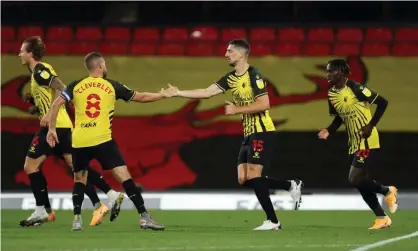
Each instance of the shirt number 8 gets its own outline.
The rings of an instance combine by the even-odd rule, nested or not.
[[[87,98],[87,103],[86,110],[85,112],[87,116],[91,118],[95,118],[99,116],[100,114],[100,101],[101,99],[99,95],[95,94],[89,94]],[[91,101],[95,98],[94,102]],[[93,107],[94,109],[92,109]],[[93,112],[91,111],[93,110]]]

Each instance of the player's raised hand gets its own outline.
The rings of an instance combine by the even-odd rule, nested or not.
[[[233,103],[229,101],[225,101],[225,107],[224,105],[225,110],[225,114],[228,115],[233,115],[237,113],[236,107],[237,108]]]
[[[327,139],[329,135],[329,131],[328,130],[324,128],[323,130],[322,128],[318,134],[319,139],[327,140],[325,139]]]
[[[171,97],[175,96],[179,93],[179,89],[177,87],[173,86],[170,84],[168,84],[168,88],[166,89],[162,88],[161,91],[161,92],[164,96],[165,97]]]
[[[57,130],[52,130],[50,129],[47,134],[47,141],[50,146],[53,147],[57,144],[59,143],[58,138],[56,131]]]

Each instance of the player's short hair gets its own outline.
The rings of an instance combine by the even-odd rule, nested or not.
[[[40,61],[43,57],[45,53],[45,45],[42,40],[39,36],[31,36],[33,37],[26,38],[23,42],[25,45],[26,43],[26,51],[30,53],[32,53],[34,59],[38,61]]]
[[[347,75],[351,74],[351,70],[350,67],[346,61],[347,60],[341,59],[335,59],[328,62],[329,65],[331,70],[336,70],[341,72],[345,75]]]
[[[84,59],[84,64],[87,70],[92,70],[94,65],[95,60],[100,59],[98,58],[103,58],[102,54],[98,52],[91,52],[86,55]]]
[[[237,47],[239,47],[245,50],[247,55],[250,53],[250,46],[248,42],[244,39],[243,38],[241,39],[235,39],[230,41],[229,44],[229,45],[233,45]]]

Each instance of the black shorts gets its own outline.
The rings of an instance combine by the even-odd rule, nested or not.
[[[61,157],[65,154],[72,154],[71,133],[71,128],[57,128],[56,130],[59,142],[55,147],[51,148],[47,142],[46,138],[48,131],[48,127],[42,127],[35,135],[32,141],[26,156],[30,158],[36,159],[43,155],[49,156],[52,154]]]
[[[350,163],[348,163],[350,167],[353,166],[356,168],[367,168],[372,166],[375,161],[379,149],[362,149],[364,150],[359,150],[357,151],[353,154],[349,154],[348,161]]]
[[[239,152],[238,159],[238,165],[245,163],[256,164],[261,165],[264,167],[269,167],[271,161],[272,161],[274,154],[276,138],[275,137],[275,132],[264,132],[260,133],[255,133],[245,137],[243,141]]]
[[[88,169],[90,161],[96,159],[101,165],[103,170],[110,170],[116,167],[126,165],[123,156],[122,156],[117,144],[113,139],[104,143],[95,146],[78,148],[73,148],[73,152],[72,156],[74,172],[77,172]]]

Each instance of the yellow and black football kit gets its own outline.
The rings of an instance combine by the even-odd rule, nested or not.
[[[259,113],[247,114],[242,114],[242,119],[244,134],[244,139],[238,157],[238,165],[244,163],[261,164],[259,165],[268,166],[273,155],[275,144],[275,126],[270,116],[268,110]],[[257,98],[268,94],[265,80],[260,72],[251,65],[244,74],[239,75],[234,71],[228,73],[217,82],[218,87],[224,91],[231,90],[234,104],[237,106],[246,106],[255,102]]]
[[[74,171],[86,170],[89,164],[92,159],[97,159],[104,170],[125,165],[125,162],[116,143],[112,137],[112,122],[114,115],[116,99],[122,99],[128,102],[134,97],[135,91],[130,89],[116,81],[104,78],[88,77],[72,82],[61,95],[67,102],[72,101],[75,108],[75,125],[72,135],[73,157]]]
[[[43,155],[49,156],[47,155],[54,154],[60,156],[63,154],[71,153],[71,138],[72,122],[64,106],[59,109],[57,120],[57,132],[60,143],[53,148],[50,147],[46,140],[46,136],[48,131],[48,127],[41,127],[33,139],[28,151],[27,156],[35,159]],[[30,88],[34,103],[38,108],[40,113],[39,118],[40,120],[46,115],[49,110],[55,94],[55,90],[50,87],[53,78],[58,76],[52,66],[43,62],[39,62],[34,68],[31,77],[31,81]]]
[[[366,139],[362,137],[360,133],[362,128],[370,123],[372,117],[370,108],[377,98],[378,94],[364,86],[349,79],[343,88],[339,89],[334,86],[328,91],[328,95],[329,111],[332,116],[339,116],[345,125],[348,135],[349,157],[350,164],[363,164],[371,155],[370,149],[380,149],[379,136],[376,127],[373,127],[370,137]]]

